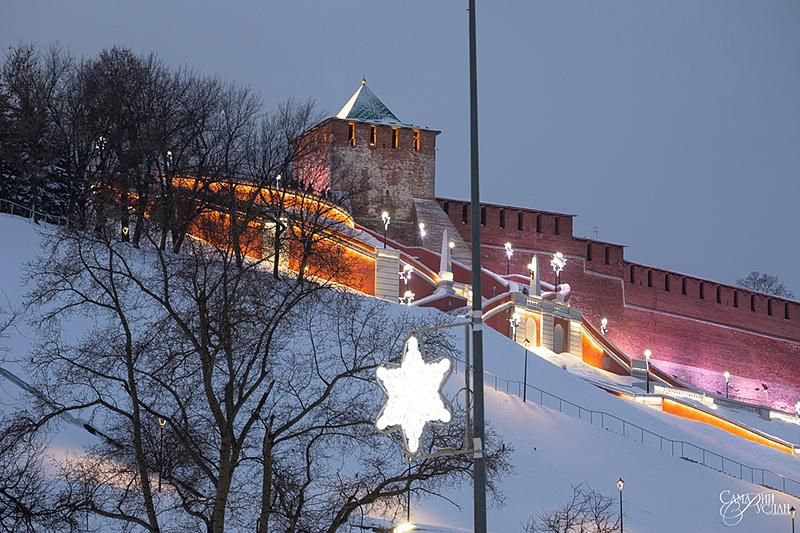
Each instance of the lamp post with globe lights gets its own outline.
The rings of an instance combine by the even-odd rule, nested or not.
[[[623,533],[623,495],[624,481],[622,477],[620,477],[617,482],[617,486],[619,493],[619,501],[620,509],[619,513],[620,521],[620,533]]]
[[[388,211],[384,210],[381,215],[381,219],[384,227],[384,231],[383,248],[385,249],[387,246],[387,237],[388,229],[391,219],[390,215],[389,215]]]
[[[566,264],[567,260],[561,252],[556,252],[551,260],[551,266],[555,274],[555,283],[554,292],[558,293],[558,288],[560,284],[560,275],[564,268]]]
[[[644,352],[646,363],[646,388],[648,395],[650,392],[650,359],[652,354],[651,350],[647,349]]]
[[[726,399],[729,398],[729,383],[731,375],[729,371],[726,370],[723,374],[725,381],[725,393]]]
[[[421,246],[423,246],[424,248],[425,239],[427,235],[427,232],[425,228],[425,223],[421,222],[418,224]]]
[[[510,274],[510,262],[514,252],[511,242],[506,242],[504,246],[507,259],[507,275]]]
[[[792,533],[795,533],[795,525],[796,509],[792,505],[789,510],[791,519],[792,531]]]

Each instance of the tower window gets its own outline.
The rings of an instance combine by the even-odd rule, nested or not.
[[[537,213],[536,220],[536,232],[541,234],[542,230],[542,215],[538,214]]]
[[[750,300],[750,306],[751,312],[755,312],[756,310],[755,299],[755,295],[751,295]]]
[[[768,315],[771,316],[773,315],[773,301],[770,299],[769,298],[767,307]]]
[[[699,295],[700,299],[704,299],[705,293],[704,289],[705,285],[704,282],[700,282],[699,289]]]
[[[487,217],[486,207],[482,206],[480,212],[480,221],[482,226],[486,226],[486,215]]]
[[[786,302],[784,304],[784,319],[786,320],[790,320],[790,311],[789,304],[790,303]]]
[[[373,147],[377,145],[377,127],[375,126],[370,126],[370,141],[369,145]]]
[[[523,231],[524,229],[524,214],[521,212],[518,213],[517,226],[517,230],[519,231]]]
[[[687,282],[686,278],[682,278],[682,295],[687,295]]]
[[[736,308],[740,307],[739,306],[739,294],[737,290],[734,290],[733,301],[733,306]]]
[[[449,202],[447,201],[446,200],[443,204],[443,211],[446,213],[444,214],[449,214]]]
[[[499,213],[499,224],[501,228],[505,228],[506,227],[505,216],[505,209],[501,209]]]
[[[348,139],[351,146],[356,146],[356,128],[354,123],[349,123],[349,135]]]
[[[608,265],[610,264],[610,248],[607,246],[605,246],[604,251],[604,262],[607,266]]]
[[[396,150],[399,146],[399,129],[397,128],[393,128],[392,131],[392,148]]]
[[[561,234],[560,233],[560,217],[556,216],[555,218],[554,225],[554,233],[557,235]]]
[[[468,221],[469,205],[467,204],[463,204],[462,207],[462,223],[466,224]]]
[[[420,151],[420,131],[418,130],[414,130],[413,135],[413,147],[414,151]]]
[[[635,273],[634,266],[631,266],[630,269],[629,275],[629,279],[630,283],[634,283],[635,281]]]
[[[648,287],[652,287],[652,271],[648,270],[647,275],[647,285]]]
[[[591,262],[592,260],[592,245],[590,241],[588,244],[587,242],[587,248],[586,255],[587,261]]]
[[[671,291],[670,290],[670,278],[669,274],[665,274],[664,281],[664,290],[667,292]]]
[[[716,302],[717,304],[721,304],[721,287],[717,286],[716,291]]]

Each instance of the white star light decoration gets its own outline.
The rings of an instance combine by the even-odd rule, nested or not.
[[[404,354],[400,365],[384,366],[379,367],[376,372],[377,378],[387,395],[387,400],[376,422],[377,429],[381,431],[391,428],[398,428],[402,431],[406,444],[406,450],[410,456],[415,456],[419,448],[420,440],[427,424],[431,422],[448,423],[452,417],[440,393],[441,387],[446,380],[452,365],[449,359],[443,358],[427,364],[422,358],[416,337],[411,336],[406,342]]]

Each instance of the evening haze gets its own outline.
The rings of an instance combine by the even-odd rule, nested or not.
[[[478,57],[482,200],[576,214],[575,235],[593,236],[627,245],[626,259],[731,283],[752,269],[776,273],[798,295],[800,287],[797,205],[800,195],[800,3],[795,0],[751,1],[609,1],[605,2],[478,0]],[[157,54],[168,64],[190,66],[201,72],[245,83],[258,90],[269,108],[288,98],[315,99],[324,115],[335,114],[366,76],[370,87],[402,121],[438,129],[437,196],[468,198],[467,0],[344,1],[138,2],[5,0],[0,7],[0,44],[4,49],[19,42],[57,43],[74,54],[89,56],[115,44]]]

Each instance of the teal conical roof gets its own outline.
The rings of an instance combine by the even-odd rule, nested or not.
[[[376,95],[367,86],[366,79],[362,79],[360,86],[348,101],[337,114],[335,118],[388,125],[405,126],[409,126],[400,121]]]

